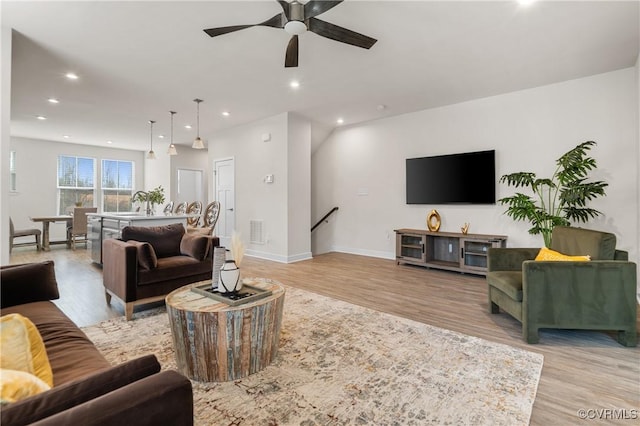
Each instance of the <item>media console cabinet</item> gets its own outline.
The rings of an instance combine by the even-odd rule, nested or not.
[[[396,229],[396,261],[398,265],[402,263],[453,271],[471,273],[481,275],[486,275],[487,267],[487,253],[489,247],[506,247],[507,236],[498,235],[469,234],[442,232],[434,232],[426,230],[412,229]]]

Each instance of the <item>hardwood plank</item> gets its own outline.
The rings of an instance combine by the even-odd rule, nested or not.
[[[291,264],[284,264],[246,257],[241,266],[241,277],[268,277],[288,285],[370,308],[500,343],[543,354],[545,361],[531,420],[531,425],[570,424],[582,423],[577,414],[578,409],[626,409],[628,414],[640,408],[640,348],[625,348],[616,342],[614,334],[596,331],[542,330],[540,344],[529,345],[522,340],[520,323],[507,314],[490,315],[488,311],[485,277],[394,264],[396,261],[338,253],[329,253],[310,260]],[[53,247],[50,252],[37,252],[33,249],[19,248],[12,253],[11,264],[53,259],[56,263],[56,271],[62,297],[57,303],[78,325],[89,325],[106,319],[123,315],[123,308],[118,304],[107,306],[104,299],[101,269],[91,264],[88,252],[82,249],[74,251]],[[590,420],[588,424],[630,424],[628,419],[614,420]]]

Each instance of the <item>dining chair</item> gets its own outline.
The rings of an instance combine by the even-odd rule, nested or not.
[[[42,249],[41,238],[41,230],[33,228],[34,229],[29,229],[15,230],[13,221],[9,217],[10,223],[10,254],[12,251],[13,247],[32,245],[36,245],[37,252]],[[35,241],[31,242],[32,241],[27,242],[15,243],[13,239],[24,237],[29,236],[35,236]]]
[[[171,215],[173,211],[174,203],[175,202],[171,201],[165,206],[163,211],[165,215]]]
[[[220,203],[217,201],[213,201],[207,205],[202,216],[203,223],[201,228],[193,227],[188,227],[186,232],[192,233],[196,233],[206,235],[213,235],[214,228],[218,219],[219,214],[220,210]]]
[[[86,245],[88,229],[87,222],[87,213],[97,213],[97,207],[75,207],[73,213],[73,219],[71,225],[67,229],[67,240],[73,250],[75,250],[75,246],[76,242],[84,242]],[[76,238],[80,237],[80,239]]]
[[[220,211],[220,205],[219,201],[214,201],[209,203],[206,208],[203,217],[203,227],[208,227],[212,229],[215,228],[219,215]]]
[[[186,214],[191,215],[199,215],[202,211],[202,203],[199,201],[194,201],[188,205],[186,210]],[[187,218],[187,225],[193,227],[197,227],[200,220],[200,216],[193,216]]]
[[[186,213],[187,206],[187,202],[182,202],[178,204],[175,209],[175,214],[179,214],[181,215]]]

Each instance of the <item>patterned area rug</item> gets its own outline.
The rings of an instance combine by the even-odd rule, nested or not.
[[[294,288],[287,288],[280,350],[276,360],[267,368],[244,379],[225,383],[193,383],[196,425],[413,425],[436,424],[471,425],[527,425],[529,421],[543,362],[542,355],[389,315]],[[118,318],[82,329],[110,361],[115,364],[149,353],[155,354],[164,369],[176,369],[167,314],[163,307],[135,314],[133,322]]]

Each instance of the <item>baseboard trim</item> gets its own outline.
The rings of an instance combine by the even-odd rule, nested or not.
[[[332,246],[330,251],[359,255],[378,258],[393,260],[396,258],[395,253],[372,250],[357,249],[353,248],[337,246]]]
[[[246,250],[245,254],[248,256],[282,263],[293,263],[301,261],[306,260],[312,259],[312,252],[307,252],[294,255],[286,256],[252,250]]]

